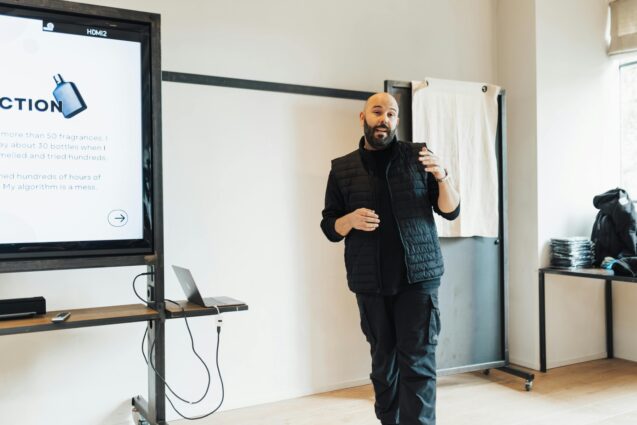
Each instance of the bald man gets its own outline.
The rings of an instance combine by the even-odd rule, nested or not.
[[[376,93],[368,99],[359,117],[363,132],[358,149],[345,156],[333,160],[327,186],[321,227],[329,241],[338,242],[345,238],[345,262],[349,289],[356,294],[362,330],[370,346],[372,365],[370,377],[374,387],[376,415],[383,425],[435,425],[436,375],[435,351],[441,326],[438,305],[438,289],[444,267],[432,212],[452,221],[459,215],[459,197],[441,160],[422,144],[397,141],[395,135],[399,119],[397,100],[387,93]]]

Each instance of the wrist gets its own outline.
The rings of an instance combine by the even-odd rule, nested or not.
[[[449,178],[449,176],[448,172],[446,168],[444,168],[444,174],[442,177],[434,176],[436,180],[438,183],[442,183],[446,182]]]
[[[340,229],[339,233],[344,236],[348,234],[353,228],[353,223],[352,225],[353,217],[353,213],[349,213],[341,217],[338,221],[340,224]]]
[[[346,226],[350,229],[354,228],[353,227],[353,211],[345,216],[346,220],[345,219]]]
[[[334,230],[342,237],[344,237],[347,235],[349,226],[349,221],[347,216],[343,216],[335,220],[334,226]]]

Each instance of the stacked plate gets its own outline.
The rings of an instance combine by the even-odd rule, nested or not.
[[[593,244],[591,240],[585,237],[571,237],[567,238],[553,238],[550,240],[551,254],[551,266],[558,268],[567,268],[567,269],[592,267],[594,257],[593,250]]]

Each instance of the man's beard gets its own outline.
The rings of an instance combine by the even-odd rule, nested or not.
[[[396,130],[395,128],[390,130],[389,126],[381,125],[374,127],[370,127],[365,118],[364,123],[364,134],[367,141],[374,149],[381,150],[387,148],[394,138]],[[386,135],[379,137],[380,138],[375,137],[375,133],[378,128],[383,128],[387,130]]]

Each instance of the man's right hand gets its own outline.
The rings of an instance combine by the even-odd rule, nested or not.
[[[358,230],[371,232],[377,229],[380,223],[379,216],[372,210],[365,208],[360,208],[336,220],[335,225],[335,229],[340,235],[345,236],[350,232],[352,228]]]

